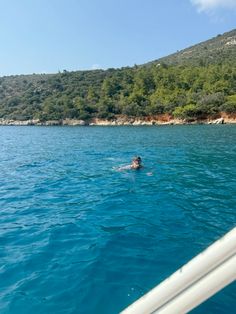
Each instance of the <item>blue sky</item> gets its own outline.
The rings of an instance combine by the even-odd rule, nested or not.
[[[236,14],[236,0],[0,0],[0,76],[16,74],[39,73],[54,73],[64,70],[75,70],[129,66],[140,64],[162,57],[235,28]]]

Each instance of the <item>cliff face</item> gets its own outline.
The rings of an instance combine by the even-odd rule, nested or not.
[[[231,124],[236,123],[236,114],[229,115],[222,113],[213,119],[202,119],[188,120],[174,119],[171,115],[163,114],[165,115],[152,116],[141,118],[133,118],[122,116],[109,120],[105,119],[101,119],[95,118],[87,121],[74,119],[56,120],[41,121],[37,119],[34,119],[21,121],[6,119],[0,119],[0,125],[11,126],[142,126],[165,125],[171,125],[194,124]]]

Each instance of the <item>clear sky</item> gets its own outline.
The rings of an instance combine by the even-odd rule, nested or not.
[[[64,70],[74,70],[131,66],[151,61],[228,31],[236,28],[236,0],[0,0],[0,76],[16,74],[39,73],[54,73]]]

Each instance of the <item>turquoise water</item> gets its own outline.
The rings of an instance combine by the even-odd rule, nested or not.
[[[210,244],[236,225],[235,203],[236,187],[236,146],[236,126],[220,125],[216,126],[112,127],[0,127],[0,313],[103,313],[108,314],[117,313],[157,284]],[[236,285],[232,284],[197,309],[192,313],[231,313],[235,305]],[[138,154],[142,156],[145,166],[142,170],[120,172],[113,169],[130,162],[131,157]]]

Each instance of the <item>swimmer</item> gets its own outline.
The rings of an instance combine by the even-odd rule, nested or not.
[[[119,167],[117,170],[120,171],[132,169],[135,170],[142,168],[143,168],[142,161],[141,157],[137,156],[138,157],[134,157],[131,164],[126,166]]]
[[[136,170],[140,169],[144,167],[142,164],[142,160],[141,157],[137,156],[138,157],[134,157],[131,164],[129,165],[124,166],[117,168],[113,168],[116,169],[117,171],[130,170]],[[153,172],[147,172],[146,175],[149,176],[153,176]]]
[[[130,167],[132,169],[139,169],[143,167],[142,162],[142,161],[141,157],[138,156],[136,157],[132,160],[132,163]]]

